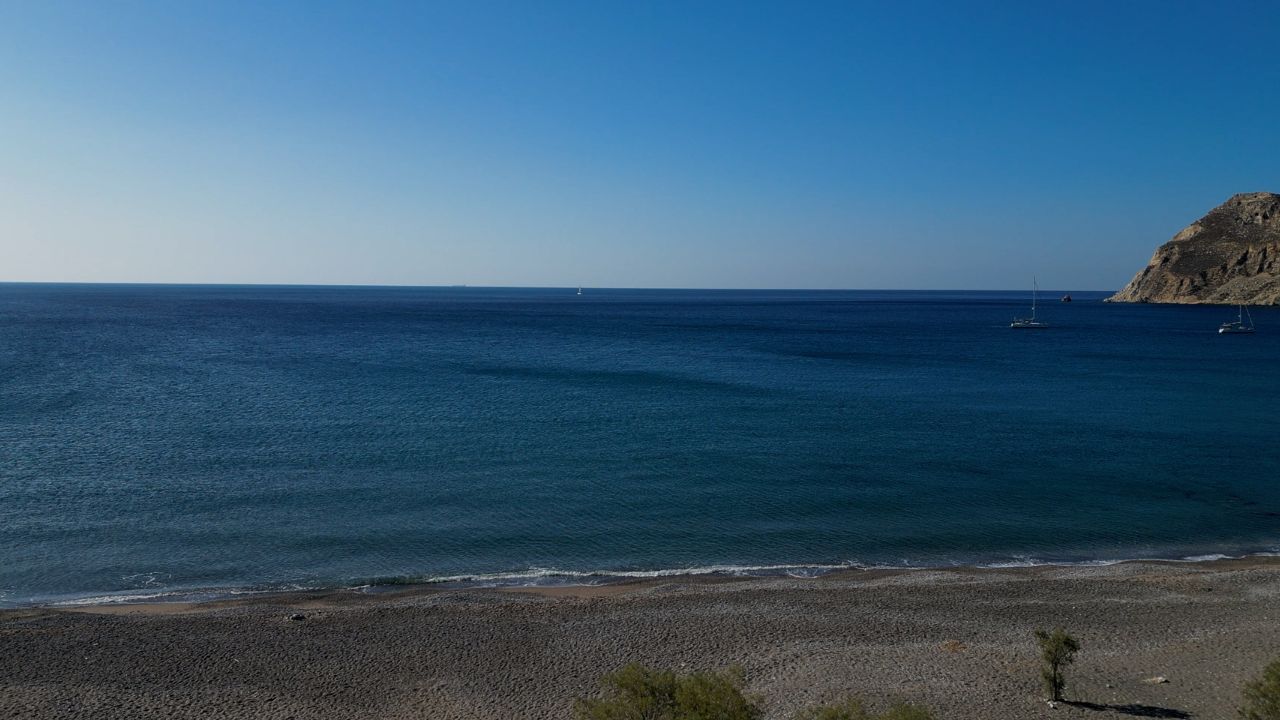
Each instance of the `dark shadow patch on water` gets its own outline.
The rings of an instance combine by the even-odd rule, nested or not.
[[[999,473],[986,464],[944,459],[936,460],[916,460],[915,464],[920,470],[935,471],[941,473],[950,478],[958,476],[979,477],[996,477]]]
[[[734,323],[719,321],[697,322],[696,320],[676,323],[648,323],[647,327],[689,331],[752,335],[789,336],[811,335],[824,336],[843,336],[849,331],[845,328],[839,327],[803,326],[799,327],[779,321],[742,322]]]
[[[788,357],[798,357],[810,359],[840,361],[845,361],[898,360],[889,353],[883,352],[853,351],[819,350],[796,350],[792,351],[774,350],[772,354]]]
[[[861,365],[871,365],[905,369],[910,368],[934,368],[975,363],[976,359],[959,352],[947,355],[945,361],[939,357],[915,356],[906,356],[894,349],[887,348],[883,350],[844,350],[809,348],[789,348],[763,347],[757,349],[762,353],[783,358],[795,358]]]
[[[631,387],[693,389],[757,396],[771,394],[767,389],[740,383],[688,377],[674,374],[649,371],[603,370],[573,370],[565,368],[492,364],[488,365],[470,365],[460,368],[464,374],[502,378],[545,380],[585,386]]]

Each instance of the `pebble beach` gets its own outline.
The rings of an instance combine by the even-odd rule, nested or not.
[[[575,698],[597,692],[599,675],[632,662],[687,671],[740,666],[769,718],[787,718],[806,705],[857,694],[875,708],[900,700],[925,704],[944,719],[1110,717],[1233,718],[1242,685],[1280,652],[1280,561],[1266,557],[1193,563],[1132,562],[1106,566],[839,572],[817,578],[676,578],[595,586],[539,588],[444,588],[425,586],[374,594],[352,590],[285,594],[197,603],[11,609],[0,613],[0,716],[36,720],[74,718],[570,718]],[[1067,702],[1050,707],[1038,685],[1035,628],[1063,626],[1080,640],[1082,651],[1067,675]]]

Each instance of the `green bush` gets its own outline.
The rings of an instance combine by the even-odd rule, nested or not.
[[[854,698],[836,704],[807,709],[796,716],[796,720],[933,720],[933,716],[927,709],[914,705],[899,703],[894,705],[882,714],[872,714],[866,710],[861,700]]]
[[[581,720],[756,720],[763,715],[756,700],[743,692],[743,677],[740,669],[734,668],[724,672],[678,675],[671,671],[650,669],[638,664],[631,664],[616,672],[605,676],[602,681],[606,696],[599,699],[578,699],[576,714]]]
[[[1051,633],[1044,630],[1036,630],[1034,634],[1042,653],[1042,666],[1041,675],[1046,689],[1054,701],[1062,701],[1062,692],[1065,687],[1065,680],[1062,673],[1065,667],[1073,663],[1077,652],[1080,648],[1078,641],[1059,627]]]
[[[1260,676],[1244,686],[1244,704],[1239,711],[1240,716],[1246,720],[1280,720],[1280,658],[1266,666]]]

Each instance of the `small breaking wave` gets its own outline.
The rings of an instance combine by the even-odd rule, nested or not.
[[[565,570],[554,568],[532,568],[525,570],[514,570],[507,573],[477,573],[454,575],[430,575],[418,578],[400,578],[368,583],[360,587],[367,588],[385,584],[409,585],[464,584],[473,587],[521,587],[525,585],[566,584],[600,584],[622,580],[692,577],[692,575],[723,575],[727,577],[768,577],[813,578],[839,570],[862,569],[869,567],[851,561],[835,564],[781,565],[707,565],[696,568],[672,568],[656,570]]]
[[[1254,557],[1280,557],[1280,551],[1269,550],[1233,555],[1218,553],[1172,557],[1153,556],[1110,559],[1062,560],[1039,559],[1027,556],[1015,556],[1013,560],[975,564],[974,567],[996,569],[1006,569],[1030,567],[1103,567],[1136,562],[1194,563],[1213,562],[1225,560],[1236,560]]]
[[[1180,562],[1207,562],[1230,559],[1238,559],[1239,556],[1235,557],[1219,553],[1213,553],[1215,554],[1196,555],[1184,557],[1176,560]]]
[[[39,604],[51,607],[76,607],[106,605],[163,603],[205,602],[245,596],[330,589],[321,587],[296,585],[284,585],[276,587],[243,587],[188,589],[174,589],[156,592],[126,591],[117,593],[50,600]]]
[[[976,564],[975,567],[993,569],[1010,569],[1034,567],[1104,567],[1134,561],[1142,560],[1141,558],[1127,559],[1060,560],[1040,559],[1028,556],[1016,556],[1012,559],[1003,561]]]

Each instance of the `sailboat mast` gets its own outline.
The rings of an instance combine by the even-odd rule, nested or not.
[[[1033,300],[1031,320],[1034,321],[1036,317],[1036,304],[1038,291],[1038,287],[1037,282],[1035,276],[1033,276]]]

